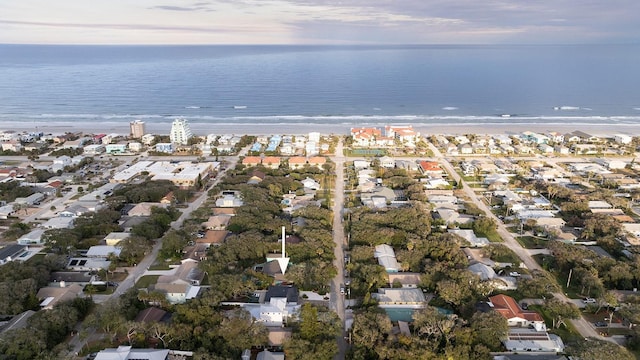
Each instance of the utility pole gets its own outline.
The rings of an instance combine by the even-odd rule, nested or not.
[[[570,269],[570,270],[567,281],[566,287],[569,288],[571,278],[572,274],[572,269]]]

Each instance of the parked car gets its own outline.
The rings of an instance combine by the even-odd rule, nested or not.
[[[606,327],[609,325],[606,322],[602,321],[598,322],[596,322],[594,323],[595,327]]]
[[[528,308],[528,303],[524,302],[521,303],[521,307],[523,310],[527,310]]]
[[[593,298],[584,298],[583,301],[585,304],[595,304],[596,302],[597,301]]]
[[[513,277],[519,277],[522,275],[518,272],[510,272],[509,275]]]

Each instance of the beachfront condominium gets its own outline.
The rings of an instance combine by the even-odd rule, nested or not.
[[[145,124],[143,121],[139,120],[134,120],[136,121],[130,122],[130,134],[132,138],[136,138],[137,139],[142,137],[145,133]]]
[[[171,143],[186,145],[189,139],[193,136],[187,120],[183,118],[178,118],[173,121],[171,129],[170,136]]]

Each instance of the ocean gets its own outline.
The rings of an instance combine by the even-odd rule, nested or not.
[[[168,123],[177,117],[185,117],[192,123],[256,126],[332,125],[353,126],[392,124],[574,124],[640,124],[640,45],[502,46],[116,46],[0,45],[0,123],[115,123],[141,119],[150,124]]]

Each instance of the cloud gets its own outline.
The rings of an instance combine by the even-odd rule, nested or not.
[[[195,11],[200,10],[199,8],[195,7],[190,7],[170,6],[154,6],[149,9],[155,9],[173,11]]]
[[[104,29],[127,30],[171,31],[192,32],[217,33],[226,32],[226,33],[243,32],[251,33],[272,30],[270,27],[258,24],[246,25],[239,25],[234,27],[226,25],[224,26],[189,26],[167,25],[137,24],[95,23],[67,23],[45,22],[21,21],[16,21],[0,19],[0,24],[24,26],[34,26],[58,28],[83,28]]]

